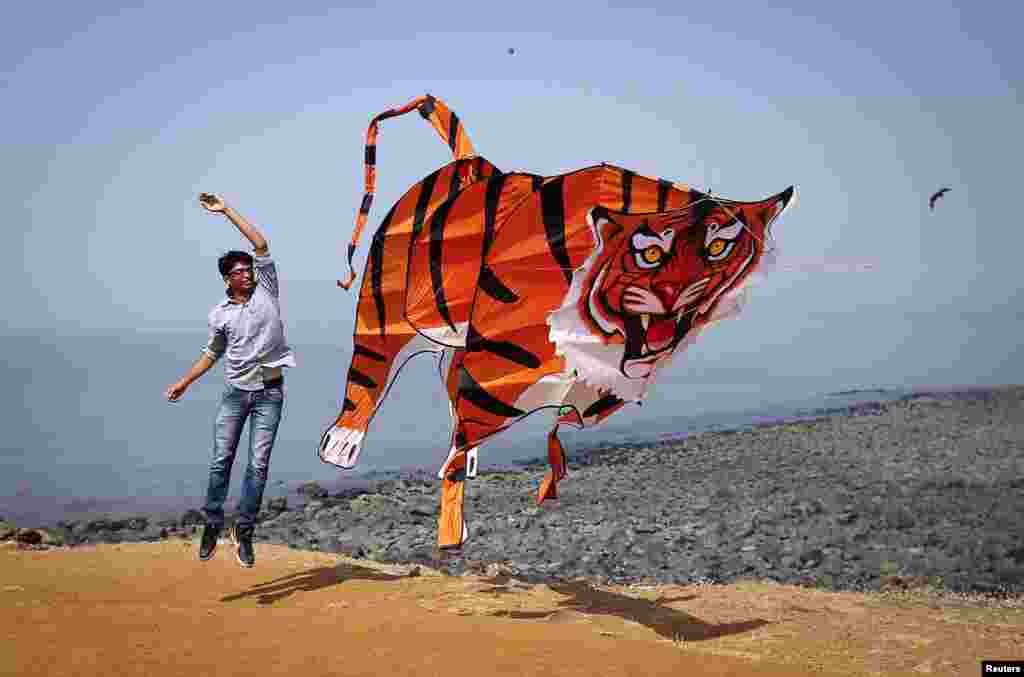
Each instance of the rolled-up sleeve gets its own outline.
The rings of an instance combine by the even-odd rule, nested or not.
[[[257,284],[262,287],[275,298],[279,298],[279,285],[275,262],[269,255],[267,256],[253,256]]]
[[[216,363],[223,355],[226,348],[226,337],[223,326],[219,321],[215,312],[211,312],[209,318],[209,336],[206,344],[201,351]]]

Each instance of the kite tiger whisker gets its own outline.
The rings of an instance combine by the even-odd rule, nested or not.
[[[761,200],[735,201],[606,163],[551,176],[528,172],[504,172],[475,151],[462,120],[441,100],[428,94],[373,118],[367,131],[365,191],[347,253],[350,277],[338,285],[348,290],[357,277],[351,264],[374,199],[378,122],[416,110],[428,121],[453,153],[453,160],[412,185],[387,212],[372,239],[358,292],[352,357],[344,385],[341,411],[322,433],[317,449],[320,460],[349,471],[357,466],[371,422],[407,361],[422,353],[439,355],[438,370],[447,392],[452,426],[447,444],[438,444],[442,486],[437,546],[460,549],[469,537],[464,510],[465,480],[476,473],[479,447],[536,411],[554,412],[547,443],[548,471],[535,496],[538,504],[558,497],[558,483],[567,476],[568,460],[557,434],[560,425],[591,429],[630,403],[646,399],[656,376],[711,323],[734,314],[750,275],[758,269],[774,223],[794,198],[793,186]]]

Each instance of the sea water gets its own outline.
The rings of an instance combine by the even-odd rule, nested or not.
[[[195,384],[177,404],[166,401],[164,389],[188,370],[206,339],[202,332],[81,332],[73,334],[41,331],[0,335],[3,387],[0,391],[3,431],[0,441],[0,516],[21,523],[50,523],[63,517],[111,512],[124,513],[192,508],[201,506],[212,448],[213,420],[224,382],[219,366]],[[598,428],[579,432],[563,426],[560,436],[569,451],[605,443],[654,440],[798,417],[869,401],[887,401],[908,393],[907,375],[835,364],[826,371],[779,351],[770,363],[755,351],[711,354],[695,345],[688,363],[671,366],[641,407],[631,403]],[[289,337],[298,358],[298,368],[286,371],[286,405],[272,460],[266,497],[287,494],[303,482],[316,481],[330,488],[358,482],[369,475],[418,468],[434,471],[447,454],[450,431],[448,405],[433,357],[425,356],[410,362],[371,426],[357,473],[347,473],[319,461],[315,450],[321,433],[336,417],[342,397],[351,339],[331,345]],[[537,412],[482,447],[480,459],[483,470],[526,459],[546,457],[545,437],[551,425],[551,415]],[[236,458],[229,506],[236,501],[249,443],[245,432]]]

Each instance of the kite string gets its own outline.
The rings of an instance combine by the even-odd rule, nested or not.
[[[752,231],[738,215],[738,214],[709,192],[706,196],[728,214],[728,216],[741,225],[742,228],[747,231],[750,236],[761,244],[762,248],[765,246],[764,242]]]
[[[337,280],[338,286],[348,290],[356,278],[353,263],[353,258],[367,220],[374,198],[376,183],[376,148],[380,122],[386,119],[402,115],[417,109],[423,118],[430,122],[441,138],[450,148],[456,160],[475,156],[475,151],[464,128],[456,114],[452,111],[439,99],[428,94],[417,98],[400,107],[387,110],[379,114],[372,119],[367,129],[365,151],[365,191],[356,218],[355,226],[347,254],[349,269],[349,278],[345,281]],[[466,176],[467,181],[472,181],[474,177]]]

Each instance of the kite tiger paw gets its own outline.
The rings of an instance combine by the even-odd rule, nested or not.
[[[345,427],[333,426],[326,431],[322,436],[318,453],[321,460],[348,470],[355,468],[362,448],[362,442],[366,432]]]

